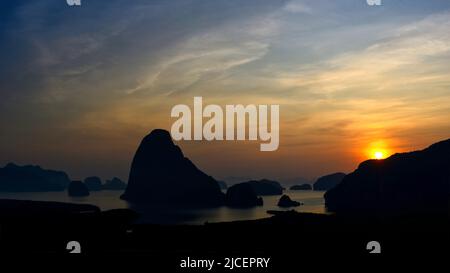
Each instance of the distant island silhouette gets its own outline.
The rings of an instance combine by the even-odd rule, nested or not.
[[[84,183],[90,192],[91,191],[100,191],[102,188],[102,182],[100,178],[96,176],[92,176],[84,179]]]
[[[78,197],[89,196],[90,194],[90,193],[87,186],[81,181],[72,181],[69,185],[68,190],[68,194],[69,196]]]
[[[75,188],[79,189],[69,189],[71,184],[73,183],[66,172],[53,170],[44,169],[39,166],[31,165],[20,166],[13,163],[9,163],[4,167],[0,169],[0,192],[55,192],[68,190],[70,196],[78,196],[80,190],[84,192],[83,196],[87,196],[85,190],[91,191],[112,190],[124,190],[128,184],[116,177],[108,180],[103,184],[100,178],[96,176],[91,176],[84,179],[84,181],[77,181]],[[73,195],[74,192],[78,192]]]
[[[225,202],[227,206],[232,207],[245,208],[257,206],[263,206],[263,199],[258,196],[254,188],[251,183],[246,182],[244,183],[239,183],[229,187],[226,193],[226,197]]]
[[[105,184],[102,184],[101,187],[102,190],[125,190],[127,186],[127,183],[116,177],[115,177],[110,180],[106,180]]]
[[[338,173],[329,174],[318,178],[314,184],[313,185],[313,189],[316,191],[326,191],[330,189],[331,189],[337,185],[343,180],[346,175],[347,174],[343,173],[338,172]]]
[[[256,195],[260,196],[269,195],[281,195],[283,192],[283,188],[279,182],[271,180],[266,179],[263,179],[259,180],[252,180],[240,183],[245,183],[250,185],[254,191]]]
[[[291,198],[287,195],[282,195],[279,200],[277,205],[280,207],[296,207],[301,205],[301,203],[300,202],[291,200]]]
[[[312,190],[312,186],[309,184],[305,184],[307,183],[299,185],[294,185],[290,187],[290,190]]]
[[[19,166],[13,163],[9,163],[4,167],[0,169],[0,191],[13,192],[33,192],[56,191],[63,191],[67,188],[71,181],[69,177],[66,173],[61,171],[47,170],[43,169],[39,166],[28,165],[26,166]]]

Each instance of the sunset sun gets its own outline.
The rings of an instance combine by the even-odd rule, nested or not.
[[[384,156],[383,152],[379,151],[375,151],[377,152],[374,152],[374,158],[377,159],[383,159],[384,157]]]
[[[390,156],[391,154],[391,148],[392,144],[385,140],[381,139],[380,140],[376,140],[368,144],[367,148],[365,150],[366,158],[379,160],[384,159]]]

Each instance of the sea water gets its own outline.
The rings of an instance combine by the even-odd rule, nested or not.
[[[324,191],[295,191],[287,190],[283,193],[289,195],[292,200],[300,202],[304,204],[295,208],[281,208],[276,205],[281,195],[271,196],[263,196],[264,204],[263,206],[242,209],[223,207],[204,209],[187,209],[173,208],[158,206],[136,207],[119,198],[123,191],[116,191],[105,190],[101,191],[92,191],[88,197],[72,197],[68,196],[67,192],[26,192],[20,193],[0,192],[0,199],[11,199],[41,201],[52,201],[82,204],[90,204],[98,206],[102,210],[107,210],[125,208],[130,208],[135,210],[142,216],[137,222],[144,223],[177,224],[200,224],[218,222],[223,222],[258,219],[269,217],[268,210],[287,210],[294,209],[299,212],[326,213],[323,196]]]

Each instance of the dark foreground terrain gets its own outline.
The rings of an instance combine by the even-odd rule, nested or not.
[[[322,215],[291,212],[273,212],[274,216],[259,220],[211,224],[196,226],[176,225],[172,226],[132,224],[139,216],[131,210],[115,210],[102,212],[96,206],[45,202],[0,200],[0,250],[2,257],[56,254],[84,256],[104,256],[139,259],[144,259],[149,266],[157,266],[180,271],[180,262],[188,257],[193,258],[222,260],[227,257],[270,257],[269,269],[284,267],[296,268],[310,258],[326,260],[330,257],[342,257],[346,259],[362,258],[377,259],[383,256],[403,256],[436,257],[448,254],[449,232],[448,215],[422,216],[416,215],[402,218],[386,219],[374,217],[368,218],[353,216]],[[368,241],[378,241],[381,246],[381,254],[370,254],[366,248]],[[68,241],[79,241],[81,248],[81,254],[69,254],[70,250],[66,250]],[[213,268],[220,271],[224,268]]]

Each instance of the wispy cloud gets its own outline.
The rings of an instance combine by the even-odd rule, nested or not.
[[[295,1],[291,1],[286,4],[283,9],[288,12],[295,13],[304,13],[308,14],[312,13],[312,9],[303,2],[298,0],[293,0]]]

